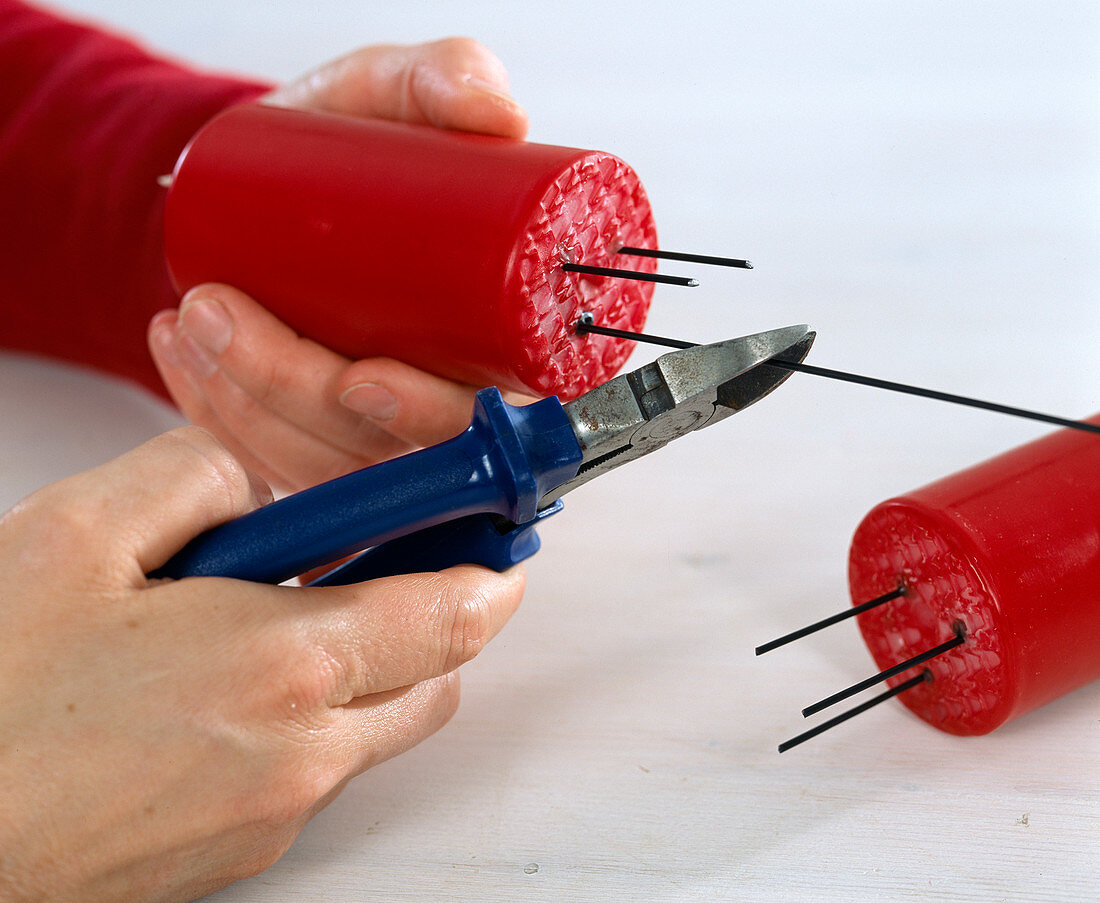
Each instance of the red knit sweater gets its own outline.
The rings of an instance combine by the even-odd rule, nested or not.
[[[157,177],[169,173],[190,136],[217,111],[233,103],[255,98],[269,87],[254,82],[201,74],[155,56],[127,40],[55,16],[16,0],[0,0],[0,347],[56,356],[125,376],[161,393],[165,392],[146,349],[145,330],[152,313],[175,304],[161,250],[161,221],[164,190],[157,185]]]

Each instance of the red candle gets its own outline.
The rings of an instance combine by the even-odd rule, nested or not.
[[[386,355],[462,382],[572,398],[611,377],[625,361],[633,344],[620,339],[575,335],[574,326],[581,312],[591,312],[599,324],[635,331],[642,328],[653,290],[652,284],[563,272],[565,261],[653,272],[657,262],[642,257],[614,258],[619,246],[656,247],[656,232],[648,199],[635,171],[611,154],[392,123],[244,104],[225,111],[196,134],[177,162],[165,214],[165,249],[172,278],[181,292],[205,281],[225,282],[244,290],[301,333],[353,358]]]
[[[936,727],[955,734],[983,734],[1100,676],[1100,436],[1065,429],[875,507],[857,528],[850,551],[849,580],[854,605],[904,585],[907,594],[859,616],[859,626],[874,659],[882,670],[952,638],[953,624],[960,623],[965,631],[966,643],[926,663],[933,677],[899,696],[912,711]],[[894,685],[920,672],[914,669],[891,680]]]

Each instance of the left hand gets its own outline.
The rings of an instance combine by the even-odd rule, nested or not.
[[[173,398],[191,421],[213,431],[244,464],[281,489],[297,490],[457,434],[468,425],[476,388],[449,381],[393,360],[379,358],[354,362],[294,333],[251,298],[226,285],[200,285],[186,294],[178,310],[159,312],[148,326],[151,354]],[[527,134],[527,113],[509,97],[506,69],[490,51],[470,39],[453,38],[414,46],[383,45],[367,47],[325,65],[264,97],[263,102],[297,108],[390,119],[517,138]]]

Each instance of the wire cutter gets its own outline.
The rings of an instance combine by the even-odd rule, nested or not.
[[[772,359],[801,363],[816,337],[806,326],[793,326],[667,353],[640,368],[614,378],[563,406],[554,396],[526,406],[509,406],[494,387],[478,391],[471,426],[451,440],[350,474],[284,498],[196,537],[151,577],[222,576],[279,584],[305,571],[360,553],[310,585],[339,585],[394,574],[436,570],[462,563],[476,563],[501,571],[534,554],[540,546],[534,525],[562,509],[562,495],[606,472],[660,448],[679,437],[718,422],[760,400],[786,380],[791,371],[766,365]]]

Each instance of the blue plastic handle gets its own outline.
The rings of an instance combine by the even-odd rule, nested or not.
[[[501,519],[487,514],[477,514],[447,522],[394,539],[363,552],[309,584],[313,586],[331,586],[352,584],[392,575],[441,570],[459,564],[477,564],[501,572],[534,555],[540,549],[540,540],[535,528],[547,518],[561,511],[565,504],[559,499],[552,505],[538,512],[535,519],[525,524],[500,523]]]
[[[311,569],[418,530],[474,514],[496,514],[521,526],[535,520],[542,495],[574,477],[583,455],[560,403],[553,397],[520,408],[506,404],[495,387],[478,391],[471,425],[455,439],[336,479],[280,500],[196,537],[152,577],[221,576],[278,584]]]

